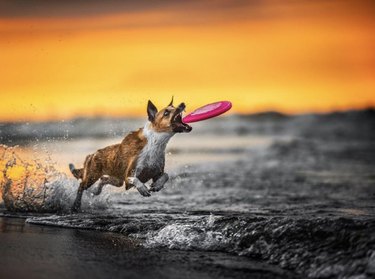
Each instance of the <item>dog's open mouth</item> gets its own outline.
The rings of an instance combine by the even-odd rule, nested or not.
[[[183,103],[181,103],[177,108],[172,118],[172,126],[173,132],[178,133],[183,133],[183,132],[187,133],[191,131],[192,129],[192,127],[182,121],[182,113],[185,108],[185,104]]]

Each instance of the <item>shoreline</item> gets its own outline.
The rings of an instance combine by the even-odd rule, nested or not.
[[[93,278],[111,278],[125,276],[131,278],[225,278],[233,277],[240,278],[290,278],[299,278],[292,273],[281,269],[275,266],[241,257],[219,252],[186,251],[176,250],[142,248],[137,242],[121,234],[108,232],[100,232],[91,230],[71,229],[27,224],[23,218],[0,217],[0,257],[2,261],[2,267],[0,271],[0,277],[9,279],[14,278],[75,278],[83,276]]]

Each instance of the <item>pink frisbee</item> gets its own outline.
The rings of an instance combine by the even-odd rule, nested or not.
[[[215,117],[224,113],[229,110],[232,106],[231,102],[227,101],[221,101],[209,104],[208,104],[197,109],[192,112],[184,117],[183,120],[184,123],[189,123],[196,122],[204,120]]]

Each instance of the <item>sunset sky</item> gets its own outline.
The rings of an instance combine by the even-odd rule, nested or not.
[[[326,1],[259,1],[199,0],[187,1],[165,0],[143,1],[98,0],[84,1],[0,0],[0,121],[67,119],[80,116],[144,116],[147,99],[152,99],[157,106],[166,105],[174,94],[176,102],[186,101],[188,111],[210,102],[226,99],[233,102],[233,112],[245,113],[266,110],[277,110],[288,113],[321,112],[339,109],[361,108],[375,105],[375,2],[338,0]]]

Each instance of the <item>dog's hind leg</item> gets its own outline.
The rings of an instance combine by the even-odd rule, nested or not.
[[[96,180],[94,178],[90,178],[92,179],[86,180],[84,179],[80,184],[77,191],[77,195],[75,200],[71,209],[71,211],[75,213],[76,212],[80,211],[81,207],[81,202],[84,189],[85,190],[89,188],[94,184]]]
[[[81,182],[77,191],[77,195],[75,200],[71,209],[72,212],[75,213],[79,211],[80,211],[81,205],[81,203],[83,192],[85,189],[85,187],[84,182]]]
[[[155,192],[159,191],[163,188],[165,183],[168,181],[169,177],[167,173],[163,173],[162,175],[155,178],[153,178],[153,183],[152,183],[150,188],[149,191],[153,191]]]
[[[95,195],[99,195],[102,191],[103,187],[108,184],[116,187],[120,187],[123,186],[124,181],[118,178],[112,176],[104,175],[100,178],[98,186],[91,192]]]

